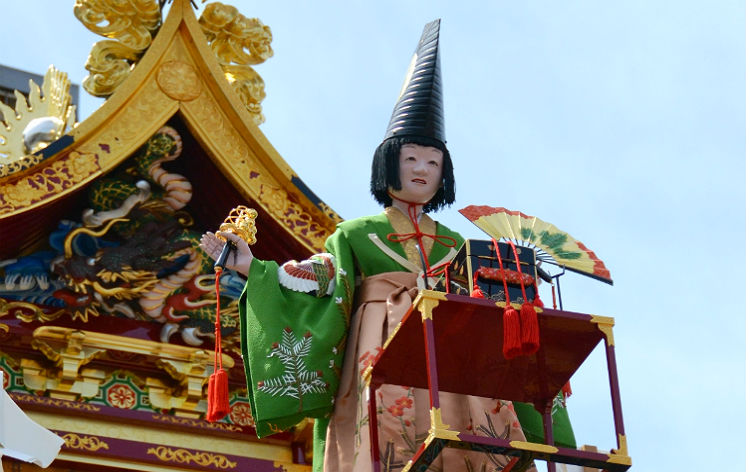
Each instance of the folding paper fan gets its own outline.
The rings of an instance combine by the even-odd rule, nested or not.
[[[513,240],[515,243],[534,248],[537,255],[537,259],[591,277],[609,284],[613,284],[609,271],[598,257],[582,243],[550,223],[518,211],[512,211],[502,207],[494,207],[470,205],[458,211],[486,233],[497,240]]]

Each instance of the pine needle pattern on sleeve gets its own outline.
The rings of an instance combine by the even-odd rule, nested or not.
[[[303,405],[302,399],[304,395],[312,393],[325,393],[330,386],[323,379],[323,373],[319,370],[312,370],[306,366],[305,359],[310,353],[313,341],[313,335],[308,331],[298,340],[289,326],[283,330],[281,343],[273,343],[268,358],[276,357],[281,361],[284,371],[281,375],[258,382],[258,390],[273,396],[287,396],[299,400],[299,411],[302,411]]]

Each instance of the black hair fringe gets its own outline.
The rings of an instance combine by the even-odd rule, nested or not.
[[[375,200],[384,207],[392,206],[392,199],[388,193],[389,187],[397,190],[401,190],[399,156],[401,147],[405,144],[414,144],[435,147],[443,152],[442,183],[435,195],[423,208],[423,212],[438,210],[451,205],[455,200],[455,182],[451,157],[444,143],[432,138],[417,136],[408,136],[406,137],[395,137],[387,139],[380,144],[376,149],[373,157],[370,190]]]

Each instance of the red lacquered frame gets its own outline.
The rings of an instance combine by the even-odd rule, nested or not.
[[[382,384],[406,385],[429,390],[431,427],[427,438],[403,470],[425,471],[444,447],[470,449],[506,455],[512,458],[504,470],[524,470],[533,459],[547,461],[549,471],[555,472],[555,463],[574,464],[617,472],[626,471],[631,465],[626,442],[615,359],[612,318],[547,309],[539,313],[540,347],[536,354],[507,360],[502,356],[502,310],[504,302],[499,305],[489,300],[424,290],[418,296],[375,360],[368,378],[370,429],[373,471],[380,472],[375,391]],[[609,453],[594,452],[555,446],[552,431],[551,408],[555,396],[601,341],[605,346],[617,447]],[[439,391],[533,403],[543,416],[546,444],[508,440],[468,434],[452,430],[443,422],[438,395]]]

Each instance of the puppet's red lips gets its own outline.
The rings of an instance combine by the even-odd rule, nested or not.
[[[426,184],[427,182],[425,180],[421,179],[412,179],[412,182],[423,184]]]

